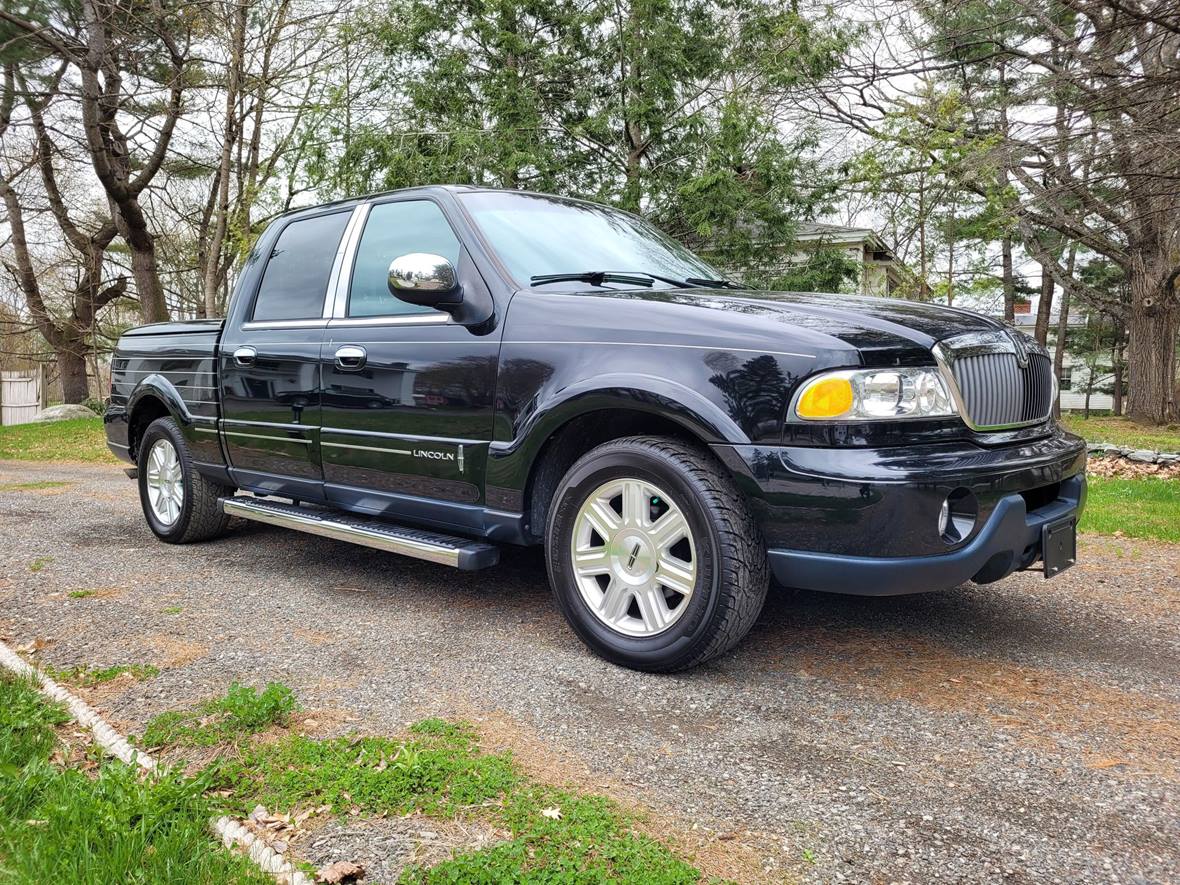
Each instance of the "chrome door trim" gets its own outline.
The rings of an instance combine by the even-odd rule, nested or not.
[[[345,318],[353,265],[361,236],[371,208],[371,203],[366,202],[358,205],[355,209],[342,241],[344,246],[338,257],[338,266],[334,268],[333,275],[329,287],[329,296],[326,300],[323,314],[325,318]]]
[[[354,327],[430,325],[442,325],[453,322],[452,316],[439,312],[426,314],[412,314],[349,318],[334,318],[327,323],[328,329]]]
[[[278,442],[299,442],[300,445],[305,446],[312,445],[312,440],[306,439],[297,439],[293,437],[272,437],[265,433],[245,433],[242,431],[228,431],[222,426],[222,432],[229,437],[246,437],[250,439],[272,439]]]
[[[368,214],[370,204],[362,203],[355,206],[340,241],[328,282],[322,313],[324,320],[336,315],[337,304],[342,288],[346,299],[353,260],[360,231]]]
[[[413,454],[411,450],[392,449],[388,448],[345,443],[340,443],[328,442],[321,440],[321,446],[333,448],[370,451],[387,453],[408,456]]]
[[[278,330],[287,329],[320,328],[327,326],[327,321],[322,318],[279,320],[269,321],[249,321],[241,323],[241,330],[248,331],[274,329]]]
[[[471,446],[482,445],[487,445],[489,441],[470,438],[455,438],[364,430],[328,427],[321,427],[321,433],[328,433],[342,435],[382,438],[412,442],[454,444],[459,444]]]

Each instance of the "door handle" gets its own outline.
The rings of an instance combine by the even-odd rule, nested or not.
[[[367,356],[366,348],[355,345],[345,345],[338,348],[335,353],[335,363],[337,368],[346,371],[357,371],[364,367]]]
[[[257,356],[257,352],[255,348],[250,346],[242,346],[237,348],[233,352],[233,359],[235,364],[240,367],[248,367],[253,365]]]

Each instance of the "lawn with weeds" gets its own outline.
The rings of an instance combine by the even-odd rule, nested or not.
[[[73,485],[70,482],[45,480],[45,481],[14,482],[0,483],[0,491],[31,491],[63,488]]]
[[[43,671],[53,680],[83,686],[94,686],[112,681],[124,675],[129,675],[138,681],[143,681],[159,675],[159,669],[153,665],[139,664],[122,664],[99,668],[82,665],[66,668],[42,667]]]
[[[1084,438],[1089,442],[1102,442],[1127,448],[1155,450],[1169,452],[1180,452],[1180,425],[1155,426],[1138,424],[1124,417],[1112,416],[1092,416],[1086,419],[1080,415],[1066,413],[1061,420],[1066,429]]]
[[[210,835],[209,822],[214,810],[205,796],[208,785],[204,778],[188,779],[170,772],[144,779],[136,766],[104,761],[93,773],[58,766],[51,760],[56,743],[54,727],[69,720],[64,710],[43,700],[31,683],[0,672],[0,882],[79,884],[191,882],[203,885],[274,883],[261,874],[244,858],[227,853]]]
[[[400,879],[406,883],[463,882],[582,882],[687,883],[700,881],[700,873],[657,841],[638,832],[632,819],[606,798],[580,795],[531,781],[520,773],[508,754],[484,754],[479,749],[474,731],[465,725],[430,718],[413,726],[406,740],[370,737],[317,740],[295,734],[277,742],[244,747],[238,757],[219,759],[212,769],[214,781],[242,815],[259,803],[270,809],[327,807],[337,814],[399,815],[416,812],[439,818],[462,816],[479,819],[507,831],[508,839],[481,849],[461,852],[433,868],[408,867]]]
[[[1127,537],[1180,542],[1180,480],[1151,477],[1128,479],[1089,477],[1086,509],[1079,526],[1080,530],[1108,534],[1120,532]]]
[[[276,725],[285,724],[296,707],[296,700],[290,689],[280,683],[270,683],[262,691],[234,682],[224,696],[207,701],[188,711],[171,711],[158,715],[149,721],[138,743],[145,747],[174,746],[213,746],[223,743],[232,743]]]
[[[32,461],[76,461],[102,463],[114,463],[118,461],[106,446],[102,417],[74,419],[54,422],[32,423],[0,427],[0,459]]]

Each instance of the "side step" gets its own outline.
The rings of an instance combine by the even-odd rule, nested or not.
[[[372,518],[366,518],[334,510],[318,509],[245,496],[221,498],[224,511],[229,515],[275,525],[454,567],[463,570],[476,570],[492,566],[498,562],[499,550],[495,545],[402,526]]]

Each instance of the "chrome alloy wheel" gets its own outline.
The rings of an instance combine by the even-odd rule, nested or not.
[[[184,483],[183,472],[177,452],[171,441],[167,439],[157,439],[149,452],[147,460],[146,487],[150,506],[157,519],[165,526],[171,526],[179,518],[184,500]]]
[[[572,536],[571,562],[577,586],[585,603],[598,619],[612,629],[632,637],[652,637],[669,629],[686,611],[697,580],[696,546],[685,514],[663,490],[644,480],[624,478],[608,481],[589,494],[576,515]]]

